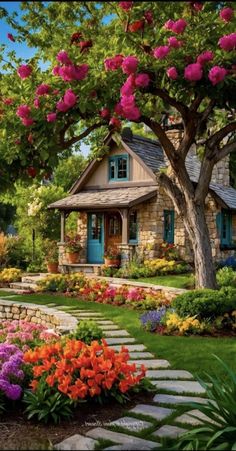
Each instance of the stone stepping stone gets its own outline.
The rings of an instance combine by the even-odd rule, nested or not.
[[[198,383],[200,382],[192,381],[187,381],[177,380],[179,381],[171,380],[166,380],[168,381],[161,380],[152,381],[152,383],[159,389],[167,390],[172,392],[181,393],[191,393],[202,394],[206,392],[204,388]]]
[[[115,443],[123,445],[125,445],[125,448],[120,448],[127,450],[127,446],[127,445],[131,445],[135,447],[133,449],[139,450],[144,449],[142,450],[147,450],[159,447],[160,445],[156,442],[151,441],[139,438],[121,433],[115,432],[102,428],[98,427],[91,430],[86,433],[87,436],[92,438],[95,439],[99,439],[103,438],[105,440],[110,440]],[[114,448],[113,446],[113,449],[121,449],[119,448]],[[128,449],[132,449],[133,448],[128,448]]]
[[[193,375],[187,371],[175,370],[148,370],[146,376],[152,379],[193,379]]]
[[[120,337],[125,336],[130,337],[130,334],[125,330],[104,330],[104,335],[108,337]]]
[[[146,359],[141,359],[139,360],[132,360],[132,363],[136,363],[138,367],[139,366],[144,365],[149,369],[164,368],[168,368],[170,365],[170,363],[166,360],[153,359],[149,359],[145,360]]]
[[[106,338],[106,341],[108,345],[124,344],[133,343],[135,342],[135,339],[132,337],[121,337],[119,338]]]
[[[100,318],[102,317],[101,313],[96,313],[90,312],[92,313],[79,313],[75,316],[77,316],[81,318]]]
[[[129,412],[139,414],[145,415],[151,417],[156,420],[161,421],[171,415],[174,411],[175,410],[167,408],[161,407],[157,407],[152,405],[142,404],[138,404],[138,405],[129,411]]]
[[[107,325],[99,324],[99,327],[103,328],[101,329],[108,332],[117,330],[118,329],[120,328],[116,325],[110,324],[112,325]],[[97,322],[98,324],[98,321]],[[99,322],[100,324],[100,321]]]
[[[113,321],[100,319],[96,321],[98,323],[96,324],[103,325],[114,325],[114,323],[112,322]]]
[[[53,303],[49,303],[48,305],[47,303],[47,307],[58,307],[58,304]]]
[[[190,411],[189,411],[174,419],[176,420],[173,421],[180,423],[192,425],[195,426],[204,424],[202,423],[204,422],[200,420],[206,420],[211,423],[213,424],[217,424],[217,422],[213,420],[208,417],[203,413],[197,409],[195,409]]]
[[[153,398],[153,402],[165,404],[169,404],[178,405],[185,404],[191,402],[195,402],[203,404],[207,404],[208,403],[208,399],[199,397],[188,396],[174,395],[162,394],[158,394]]]
[[[147,359],[152,358],[150,359],[154,358],[154,355],[149,352],[131,352],[129,353],[130,357],[131,361],[132,359],[131,363],[135,363],[133,361],[133,359]],[[149,360],[144,360],[147,361]]]
[[[165,425],[163,426],[153,433],[151,434],[155,436],[155,437],[162,438],[170,438],[172,439],[177,438],[186,432],[188,431],[186,429],[175,426],[167,425]]]
[[[128,451],[137,451],[137,449],[140,450],[148,450],[151,448],[146,448],[145,446],[138,444],[134,441],[133,444],[117,445],[113,445],[107,448],[104,448],[105,451],[110,451],[108,450],[114,451],[112,450],[117,451],[121,450]],[[157,444],[156,448],[158,448],[160,446],[157,442],[156,446]]]
[[[129,349],[127,350],[131,352],[134,351],[142,351],[146,349],[146,347],[145,346],[141,344],[130,345],[126,345],[122,344],[124,345],[111,345],[110,347],[115,350],[118,351],[120,351],[122,347],[122,346],[126,348],[127,349]]]
[[[123,417],[111,422],[110,425],[118,426],[128,430],[129,431],[138,433],[144,430],[153,426],[153,424],[147,421],[142,420],[135,418],[126,416],[124,417]]]
[[[55,449],[60,450],[65,450],[71,451],[69,450],[81,451],[86,450],[84,451],[90,450],[94,450],[97,443],[97,441],[91,438],[82,436],[83,435],[76,434],[64,440],[58,444],[53,446]]]

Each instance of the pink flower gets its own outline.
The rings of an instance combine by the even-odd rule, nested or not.
[[[27,127],[31,126],[32,124],[33,126],[34,120],[31,118],[21,118],[22,124]]]
[[[31,75],[32,71],[32,68],[28,65],[22,65],[18,68],[17,73],[21,79],[23,79],[27,78]]]
[[[109,58],[105,59],[104,63],[105,67],[105,70],[109,71],[109,70],[113,71],[116,70],[121,67],[124,58],[123,56],[118,54],[114,57]]]
[[[12,41],[13,42],[15,42],[15,40],[14,36],[10,33],[7,34],[8,39]]]
[[[191,81],[197,81],[201,79],[203,75],[203,73],[202,66],[198,63],[192,63],[194,64],[189,64],[189,65],[185,67],[184,76],[186,80]]]
[[[121,127],[121,122],[118,118],[114,117],[112,117],[109,122],[109,126],[110,124],[113,128],[120,129]]]
[[[66,51],[63,50],[61,51],[57,54],[57,57],[56,57],[59,62],[65,65],[69,65],[72,64],[72,63]]]
[[[34,105],[36,109],[40,108],[40,102],[38,98],[35,98],[33,104],[34,102]]]
[[[131,9],[133,5],[133,1],[122,1],[124,2],[119,2],[119,7],[123,9],[125,11],[129,11]]]
[[[54,94],[52,95],[58,95],[60,91],[58,89],[54,89],[52,93]]]
[[[132,95],[128,96],[125,96],[121,98],[121,103],[120,101],[121,106],[123,109],[123,113],[124,117],[130,120],[138,120],[141,114],[138,108],[135,104],[135,97]]]
[[[69,108],[68,107],[63,100],[61,100],[57,102],[56,106],[57,110],[62,111],[60,112],[64,112],[68,111]]]
[[[166,28],[168,30],[172,30],[173,24],[174,26],[174,21],[170,19],[164,24],[164,28]]]
[[[194,2],[196,3],[193,3],[193,8],[197,11],[201,11],[203,7],[203,4],[198,2]]]
[[[135,107],[135,99],[134,95],[129,95],[131,96],[123,96],[121,99],[121,105],[123,109],[128,109],[133,107],[134,105]]]
[[[52,74],[56,76],[60,75],[59,74],[60,68],[60,66],[55,66],[52,70]]]
[[[103,108],[100,112],[100,116],[105,119],[111,118],[110,117],[110,112],[109,108]]]
[[[226,22],[230,22],[234,15],[234,11],[233,9],[229,7],[227,7],[223,8],[220,12],[220,18]]]
[[[218,66],[213,66],[209,72],[208,77],[211,82],[213,85],[213,86],[219,83],[224,80],[225,77],[227,73],[227,70],[224,68]]]
[[[182,43],[182,41],[180,41],[175,37],[171,36],[173,37],[169,37],[168,40],[169,47],[176,48],[177,48],[181,47]]]
[[[49,85],[45,84],[42,84],[38,86],[36,90],[36,95],[41,96],[45,95],[49,93],[51,88]]]
[[[134,73],[137,69],[138,63],[139,63],[138,59],[134,56],[128,56],[126,57],[125,57],[122,63],[122,67],[123,73],[130,75],[130,74]]]
[[[203,65],[208,62],[212,60],[214,57],[214,53],[211,51],[206,51],[202,53],[197,57],[197,63],[201,64],[202,65]]]
[[[122,96],[128,96],[133,94],[135,86],[135,81],[134,76],[132,73],[127,79],[121,88],[120,92]]]
[[[124,114],[125,118],[128,118],[126,119],[136,121],[140,118],[141,114],[139,108],[136,106],[135,106],[130,109],[126,110],[124,110]]]
[[[16,145],[20,145],[21,143],[20,139],[16,139],[15,142]]]
[[[218,43],[221,48],[226,51],[230,51],[236,48],[236,33],[232,33],[228,35],[226,35],[224,36],[219,39]]]
[[[71,90],[73,89],[68,89],[65,93],[63,99],[64,103],[69,107],[67,108],[72,108],[77,102],[77,97],[73,91]]]
[[[31,110],[31,108],[27,105],[20,105],[17,109],[16,114],[18,117],[23,118],[28,118],[30,114]]]
[[[178,74],[177,69],[173,66],[167,69],[167,73],[168,77],[172,79],[172,80],[176,80],[178,78]]]
[[[76,78],[76,80],[81,80],[85,79],[87,75],[89,70],[89,66],[87,64],[83,64],[79,66],[75,66]]]
[[[182,34],[184,31],[187,25],[187,22],[183,19],[177,19],[179,20],[175,21],[172,27],[172,31],[176,33],[177,34]]]
[[[82,80],[86,77],[88,73],[89,67],[87,64],[83,64],[80,66],[72,65],[64,66],[60,67],[58,71],[59,76],[65,81]]]
[[[158,59],[164,59],[168,54],[170,50],[171,49],[167,46],[162,46],[155,48],[153,52],[154,57]]]
[[[14,102],[15,101],[11,98],[5,98],[7,99],[3,99],[3,103],[6,105],[12,105]]]
[[[144,13],[144,17],[147,23],[150,25],[153,23],[153,16],[152,11],[147,11]]]
[[[57,117],[57,114],[54,112],[50,113],[48,113],[47,116],[47,122],[52,122],[56,121]]]
[[[119,115],[122,116],[123,116],[124,112],[122,106],[121,107],[121,102],[119,102],[115,105],[114,110],[114,112]]]
[[[148,74],[142,73],[138,74],[135,78],[135,86],[143,88],[143,87],[147,87],[148,86],[150,82],[150,78]]]

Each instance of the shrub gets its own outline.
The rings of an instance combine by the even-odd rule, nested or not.
[[[22,274],[21,270],[16,268],[4,268],[0,273],[0,283],[5,284],[6,284],[19,281],[21,280],[21,276]]]
[[[157,310],[152,310],[143,314],[140,318],[141,323],[143,328],[147,331],[154,332],[160,324],[161,324],[163,319],[166,314],[166,309],[167,308],[163,307]]]
[[[207,326],[205,322],[201,322],[195,317],[197,316],[188,316],[184,318],[182,318],[176,313],[172,311],[168,311],[165,320],[166,329],[167,333],[172,332],[177,332],[181,335],[196,334],[200,334],[206,330],[207,330]]]
[[[77,340],[82,340],[85,344],[90,345],[92,341],[96,340],[100,342],[103,337],[103,333],[101,328],[97,325],[95,321],[89,320],[82,320],[78,325],[75,332],[69,337],[74,338]]]
[[[179,438],[172,449],[185,450],[232,450],[236,450],[236,373],[232,370],[221,360],[217,358],[225,371],[225,377],[221,378],[217,374],[213,377],[207,374],[207,383],[200,380],[201,385],[206,389],[206,396],[209,401],[207,404],[192,403],[185,406],[192,409],[198,409],[202,414],[206,415],[209,419],[202,419],[202,425],[194,427]]]
[[[226,259],[219,262],[218,265],[219,268],[226,267],[230,267],[234,269],[236,269],[236,256],[231,256]]]
[[[1,231],[0,236],[0,267],[3,267],[5,264],[7,260],[8,251],[7,242],[7,237]]]
[[[209,289],[205,289],[190,291],[181,295],[177,296],[172,303],[172,305],[176,310],[180,317],[191,316],[197,316],[201,319],[212,319],[225,313],[231,312],[236,309],[236,289],[230,287],[228,288],[222,288],[221,290],[217,291]]]
[[[225,267],[222,268],[218,270],[217,275],[217,282],[220,287],[236,286],[236,272],[230,267],[225,266]]]

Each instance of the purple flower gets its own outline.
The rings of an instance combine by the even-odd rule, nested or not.
[[[163,317],[165,316],[166,312],[166,307],[162,307],[157,310],[152,310],[145,313],[140,317],[140,320],[144,329],[151,331],[149,332],[154,332],[159,324],[160,324]]]
[[[20,398],[22,392],[22,388],[19,384],[23,380],[24,376],[23,370],[21,369],[23,362],[23,353],[17,345],[6,343],[2,343],[0,346],[0,390],[8,399],[16,400]],[[18,383],[14,383],[11,381],[18,382],[20,382]]]

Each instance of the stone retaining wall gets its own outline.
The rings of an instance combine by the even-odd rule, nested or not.
[[[55,309],[44,306],[40,306],[35,304],[23,303],[17,303],[13,301],[0,300],[0,320],[23,320],[31,322],[45,326],[49,328],[52,328],[58,332],[62,333],[71,332],[76,328],[78,322],[76,318],[69,314]]]

